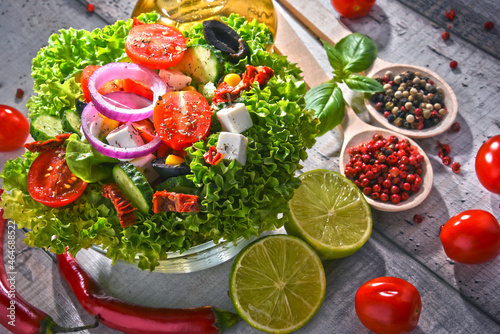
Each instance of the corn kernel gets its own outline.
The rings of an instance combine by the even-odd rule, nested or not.
[[[184,91],[196,91],[196,88],[193,86],[188,86],[182,89]]]
[[[182,158],[176,155],[171,154],[167,156],[165,160],[165,164],[170,165],[177,165],[183,163],[185,160]]]
[[[224,78],[224,82],[233,87],[234,87],[239,84],[240,80],[241,82],[241,78],[238,74],[234,73],[228,73]]]

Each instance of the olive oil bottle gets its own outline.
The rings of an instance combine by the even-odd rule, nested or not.
[[[161,22],[168,25],[176,27],[181,30],[189,29],[192,26],[202,21],[209,19],[220,19],[220,17],[226,17],[233,13],[245,16],[247,20],[251,21],[255,19],[267,25],[275,37],[277,26],[277,19],[272,0],[138,0],[131,17],[135,17],[142,13],[156,11],[162,16]]]

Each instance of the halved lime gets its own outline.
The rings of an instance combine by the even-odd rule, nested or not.
[[[262,331],[273,333],[289,333],[302,327],[315,315],[322,303],[325,295],[326,283],[324,269],[320,259],[313,249],[303,241],[295,237],[286,235],[271,235],[258,239],[244,248],[236,257],[232,266],[229,279],[229,286],[230,296],[235,309],[242,318],[251,326]]]
[[[305,173],[300,176],[302,183],[295,191],[294,196],[289,203],[290,209],[289,220],[285,225],[286,233],[299,237],[313,247],[322,259],[334,259],[351,255],[362,247],[370,237],[372,229],[372,217],[370,207],[359,188],[345,177],[338,173],[327,170],[317,169]]]

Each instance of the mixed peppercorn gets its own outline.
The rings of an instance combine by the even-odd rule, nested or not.
[[[395,204],[406,200],[413,194],[417,193],[421,190],[424,157],[418,150],[417,146],[412,146],[408,139],[400,140],[395,136],[391,136],[385,138],[377,132],[370,141],[348,149],[348,153],[351,157],[344,170],[344,175],[355,183],[360,188],[366,196],[370,196],[372,199],[384,202],[390,201]]]
[[[371,102],[374,103],[374,108],[385,116],[389,122],[398,127],[409,129],[422,130],[433,126],[439,123],[448,112],[444,104],[443,90],[439,87],[436,87],[433,81],[429,78],[422,75],[422,73],[409,71],[395,76],[388,70],[382,77],[375,77],[384,87],[385,92],[372,95]]]

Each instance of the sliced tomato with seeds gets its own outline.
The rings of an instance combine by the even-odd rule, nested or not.
[[[160,24],[141,24],[133,27],[129,32],[125,46],[125,50],[129,58],[135,63],[146,66],[153,69],[166,69],[175,65],[182,59],[186,48],[186,40],[182,33],[176,28]]]
[[[172,92],[168,92],[162,96],[156,104],[153,118],[156,131],[165,144],[175,150],[181,150],[204,138],[208,133],[210,128],[212,113],[209,105],[203,95],[195,91],[176,91]]]
[[[33,162],[29,170],[27,180],[29,194],[35,200],[49,207],[56,208],[69,204],[79,198],[85,190],[87,183],[77,177],[72,173],[67,165],[65,157],[65,148],[54,148],[40,154]]]

